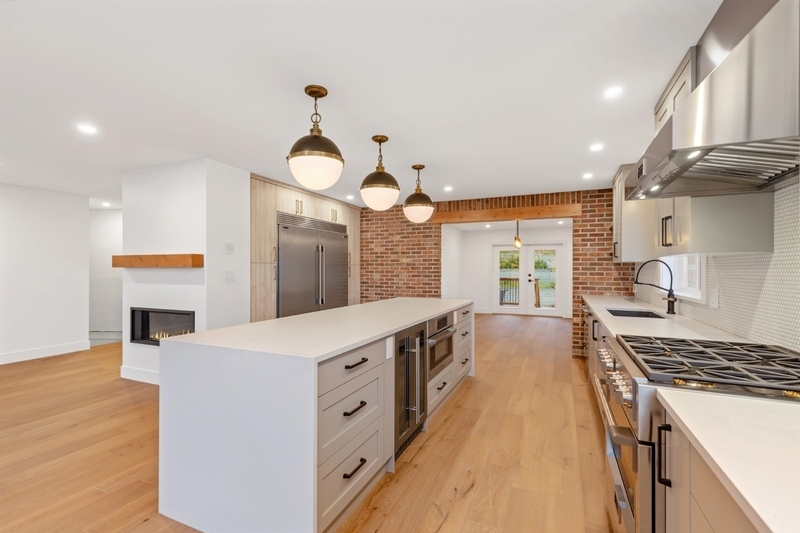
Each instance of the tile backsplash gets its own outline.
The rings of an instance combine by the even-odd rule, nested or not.
[[[676,308],[678,313],[756,342],[781,345],[800,352],[800,184],[795,180],[775,191],[774,253],[760,253],[717,255],[709,255],[707,259],[707,290],[719,289],[719,308],[713,308],[707,305],[680,300]],[[661,295],[647,287],[639,286],[637,290],[637,297],[662,306]],[[648,269],[640,277],[640,281],[656,282],[655,277],[657,269]]]

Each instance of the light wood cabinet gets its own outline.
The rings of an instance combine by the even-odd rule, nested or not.
[[[313,214],[314,209],[312,196],[290,188],[277,186],[276,209],[277,211],[291,214],[311,217],[316,218]]]
[[[251,281],[250,316],[250,321],[254,322],[276,318],[276,300],[275,296],[277,272],[277,263],[251,263],[250,267]]]
[[[634,168],[633,164],[621,165],[613,181],[613,233],[612,256],[614,262],[643,262],[656,257],[654,242],[655,200],[638,200],[626,201],[627,192],[625,186],[625,179],[628,173]]]
[[[772,193],[749,194],[721,196],[664,198],[656,200],[656,255],[661,256],[694,253],[724,253],[773,252],[774,214],[774,197]]]
[[[691,47],[682,60],[673,76],[658,101],[654,109],[655,127],[654,135],[658,133],[665,123],[672,115],[682,101],[686,99],[696,87],[696,47]]]
[[[360,267],[361,263],[360,258],[360,223],[361,209],[354,207],[346,207],[347,224],[348,232],[348,277],[349,305],[355,305],[361,303],[360,286]]]
[[[665,455],[664,475],[672,485],[666,488],[666,533],[751,533],[757,530],[709,466],[692,445],[670,414],[666,412],[666,421],[670,428],[665,433],[666,446]]]

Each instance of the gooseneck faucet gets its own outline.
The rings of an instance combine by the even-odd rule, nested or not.
[[[644,262],[639,268],[636,274],[634,282],[637,285],[646,285],[654,287],[668,292],[667,298],[663,298],[667,301],[667,314],[675,315],[675,307],[674,305],[677,300],[673,290],[673,274],[669,265],[663,261],[658,259],[654,259]],[[660,262],[666,266],[670,275],[670,282],[669,289],[653,284],[638,281],[639,274],[645,265],[652,262]]]

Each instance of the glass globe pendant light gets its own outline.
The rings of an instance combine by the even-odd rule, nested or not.
[[[516,233],[514,239],[514,246],[519,249],[521,248],[522,244],[521,240],[519,236],[519,220],[517,220],[516,223]]]
[[[365,177],[360,188],[361,197],[367,206],[376,211],[383,211],[392,207],[396,202],[400,193],[400,188],[396,179],[390,174],[386,172],[382,164],[383,159],[381,145],[388,141],[388,137],[383,135],[375,135],[371,139],[379,145],[379,151],[378,164],[375,171]]]
[[[403,207],[403,211],[407,219],[414,223],[423,223],[430,219],[434,211],[434,205],[430,197],[422,192],[420,178],[420,171],[426,167],[421,164],[416,164],[411,167],[417,171],[416,190],[406,199]]]
[[[323,136],[319,124],[322,116],[318,113],[317,100],[327,95],[327,89],[318,85],[310,85],[305,88],[305,93],[314,98],[314,112],[311,116],[312,122],[312,127],[309,135],[302,137],[294,143],[287,158],[291,173],[302,186],[314,190],[322,190],[330,187],[339,179],[344,165],[344,161],[340,151],[333,141]]]

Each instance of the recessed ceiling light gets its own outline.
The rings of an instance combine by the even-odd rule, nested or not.
[[[109,207],[112,205],[108,202],[103,202],[101,205],[104,207]]]
[[[583,175],[583,179],[590,179],[594,176],[593,175],[592,173],[586,173],[584,174]]]
[[[346,199],[351,200],[355,199],[353,195],[348,195],[347,194]]]
[[[603,144],[599,143],[595,143],[597,144],[593,144],[590,146],[590,150],[595,152],[600,151],[603,149]]]
[[[490,224],[486,224],[485,226],[486,228],[490,228],[491,226]]]
[[[641,194],[637,197],[640,199],[645,199],[646,197],[644,193],[639,193]]]
[[[688,155],[688,159],[693,159],[700,155],[701,151],[697,150],[698,151],[694,151]]]
[[[454,189],[453,188],[452,186],[446,186],[445,188],[444,186],[444,191],[449,192],[450,192]]]
[[[604,97],[608,99],[616,98],[618,96],[622,93],[622,87],[616,86],[607,89],[604,93]]]
[[[564,221],[558,221],[559,226],[560,225],[563,225],[564,223]]]
[[[77,129],[81,132],[88,135],[93,135],[98,133],[97,127],[89,123],[77,123]]]
[[[651,187],[650,191],[655,191],[659,189],[659,185],[654,185],[656,186]]]

